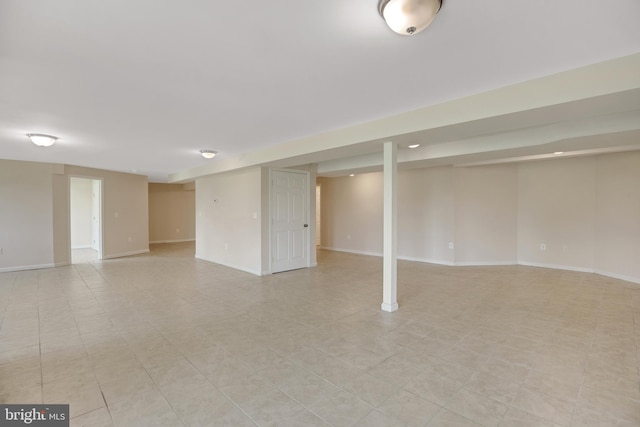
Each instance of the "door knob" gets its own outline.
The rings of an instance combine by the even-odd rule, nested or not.
[[[304,224],[304,226],[306,229],[309,225],[308,224]]]

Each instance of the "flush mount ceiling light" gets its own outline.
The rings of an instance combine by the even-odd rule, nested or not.
[[[412,149],[417,148],[421,145],[419,144],[411,144],[413,145],[409,145],[408,148]]]
[[[562,151],[557,151],[553,153],[555,154],[553,155],[560,155],[565,153]]]
[[[28,133],[26,134],[35,145],[42,147],[48,147],[52,145],[56,142],[58,138],[54,136],[43,134]]]
[[[216,156],[217,152],[212,150],[200,150],[201,155],[205,158],[208,159],[210,159]]]
[[[430,25],[441,7],[442,0],[380,0],[378,7],[380,14],[386,22],[390,29],[399,34],[404,35],[411,35],[419,33]]]

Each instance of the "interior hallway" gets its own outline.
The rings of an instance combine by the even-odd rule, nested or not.
[[[193,258],[194,243],[152,245],[148,255],[84,263],[66,267],[0,274],[0,403],[71,403],[72,425],[167,426],[187,425],[386,426],[545,426],[594,425],[637,426],[640,422],[639,361],[640,286],[593,274],[524,267],[449,267],[409,262],[399,262],[399,311],[391,314],[380,311],[382,259],[320,250],[318,267],[259,277]]]

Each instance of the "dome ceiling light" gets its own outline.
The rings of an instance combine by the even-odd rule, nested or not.
[[[212,150],[200,150],[201,156],[207,159],[211,159],[216,156],[217,152]]]
[[[27,135],[34,144],[40,147],[48,147],[52,145],[57,141],[58,137],[53,136],[44,134],[29,133],[25,135]]]
[[[401,35],[413,35],[419,33],[429,26],[442,6],[442,0],[380,0],[378,7],[379,12],[391,30]]]

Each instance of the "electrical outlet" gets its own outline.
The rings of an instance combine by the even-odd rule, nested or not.
[[[546,245],[545,243],[541,243],[540,246],[540,251],[546,251]]]
[[[449,242],[448,246],[450,250],[451,249],[454,249],[454,244],[453,242]]]
[[[176,233],[180,233],[180,228],[176,228]]]
[[[351,234],[348,234],[347,236],[347,240],[351,240]]]
[[[3,255],[3,248],[0,247],[0,255]]]
[[[130,235],[128,238],[128,242],[132,242],[132,238]]]

